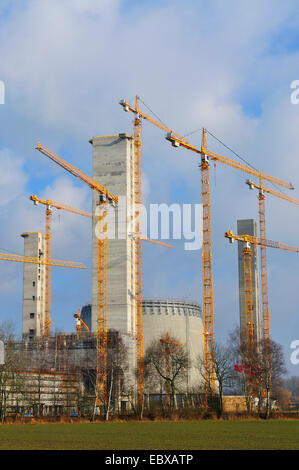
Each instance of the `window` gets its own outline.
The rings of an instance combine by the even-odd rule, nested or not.
[[[34,329],[30,329],[29,332],[30,335],[34,335],[35,331]]]
[[[35,296],[32,296],[32,300],[35,300]]]
[[[30,313],[30,319],[34,319],[35,315],[34,313]]]
[[[35,286],[35,281],[33,281],[33,286]]]

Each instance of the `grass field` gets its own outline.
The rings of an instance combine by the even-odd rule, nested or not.
[[[75,449],[86,450],[96,449],[111,450],[162,450],[241,449],[270,449],[299,449],[299,420],[241,421],[217,421],[162,422],[100,423],[4,425],[0,426],[0,449],[12,450],[21,449],[69,450]]]

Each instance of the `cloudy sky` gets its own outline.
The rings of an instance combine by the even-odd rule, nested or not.
[[[291,82],[299,78],[299,10],[297,1],[253,0],[249,3],[232,0],[139,1],[133,0],[1,0],[0,8],[0,78],[5,84],[5,104],[0,105],[0,160],[2,176],[0,180],[0,249],[17,253],[23,253],[22,231],[44,230],[44,208],[34,206],[29,199],[30,193],[49,198],[91,211],[90,190],[34,149],[38,139],[63,158],[91,175],[91,147],[88,141],[92,136],[125,132],[132,133],[132,115],[124,113],[118,102],[123,98],[133,103],[136,93],[143,99],[143,111],[153,110],[167,125],[183,135],[204,127],[258,169],[292,183],[299,189],[298,134],[299,124],[299,106],[291,103]],[[235,229],[237,219],[258,217],[257,194],[245,186],[246,175],[219,164],[211,170],[212,226],[216,340],[223,340],[238,321],[238,292],[237,247],[230,245],[223,235],[226,230]],[[142,138],[142,158],[144,203],[200,203],[200,177],[197,154],[171,147],[160,130],[144,122]],[[185,251],[183,241],[174,241],[174,250],[144,244],[144,297],[202,300],[201,275],[201,251]],[[299,375],[298,367],[290,364],[290,343],[299,338],[298,255],[277,250],[268,250],[270,319],[272,338],[284,345],[289,373]],[[53,271],[53,327],[67,331],[74,330],[72,314],[91,297],[90,271],[59,270]],[[90,220],[69,214],[55,213],[53,232],[53,257],[81,261],[90,267]],[[268,196],[267,201],[267,238],[299,246],[298,207]],[[22,286],[23,266],[1,261],[0,272],[1,319],[12,320],[21,333]],[[208,135],[209,148],[226,156],[236,158],[228,149]],[[189,136],[190,142],[199,146],[201,140],[199,131]],[[291,195],[299,200],[299,190],[295,189]]]

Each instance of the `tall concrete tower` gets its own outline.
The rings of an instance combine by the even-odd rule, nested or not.
[[[260,293],[259,284],[259,267],[258,246],[251,246],[252,252],[251,264],[252,274],[253,309],[254,327],[254,332],[256,341],[259,342],[261,338],[260,315],[260,300],[259,291]],[[240,330],[244,332],[246,328],[245,309],[244,273],[244,259],[242,253],[244,248],[243,243],[238,243],[238,258],[239,280],[239,298],[240,320]],[[257,224],[253,219],[237,220],[237,234],[242,235],[247,234],[253,236],[257,236]]]
[[[128,235],[128,227],[131,220],[131,211],[134,201],[134,156],[133,137],[127,134],[119,134],[110,136],[94,137],[89,141],[92,145],[93,179],[105,186],[113,194],[119,197],[118,207],[114,208],[110,207],[108,214],[107,269],[107,329],[113,328],[124,334],[135,334],[135,275],[134,266],[135,262],[134,241]],[[97,222],[94,218],[92,233],[92,314],[91,323],[92,331],[96,332],[97,308],[97,243],[96,228]],[[93,215],[95,214],[100,195],[94,190],[92,203]]]
[[[44,299],[45,277],[45,266],[37,264],[24,263],[23,288],[23,304],[22,327],[22,336],[31,339],[42,335],[42,328],[44,317]],[[24,239],[24,255],[30,257],[39,257],[43,255],[45,247],[45,238],[43,233],[39,232],[29,232],[21,234]]]

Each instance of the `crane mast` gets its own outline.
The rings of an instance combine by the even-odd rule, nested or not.
[[[51,329],[51,265],[46,265],[45,270],[45,307],[44,311],[43,334],[44,337],[50,337]],[[46,209],[46,214],[45,237],[45,255],[47,259],[51,259],[52,253],[52,210],[49,204]]]
[[[267,249],[265,245],[260,245],[261,271],[261,283],[262,305],[262,323],[263,333],[264,355],[265,367],[269,370],[271,370],[271,362],[270,339],[270,330],[269,307],[268,280],[267,255]],[[266,240],[266,226],[265,203],[265,196],[263,190],[260,189],[258,198],[259,206],[259,223],[260,237],[262,241]],[[262,184],[262,179],[260,179],[260,184]]]
[[[252,351],[254,351],[254,329],[253,306],[252,278],[251,260],[252,256],[252,252],[250,244],[246,244],[246,245],[242,253],[244,260],[244,286],[245,308],[246,337],[247,360],[250,364],[250,356]]]
[[[214,354],[214,324],[213,301],[212,257],[211,240],[211,221],[210,206],[209,161],[204,150],[206,147],[206,135],[204,131],[202,134],[202,152],[200,169],[201,171],[201,198],[203,209],[203,243],[202,250],[203,300],[204,322],[204,349],[205,371],[205,391],[207,400],[210,391],[214,396],[215,390],[215,377]]]
[[[135,218],[135,232],[136,236],[135,241],[135,315],[136,353],[137,387],[137,407],[141,409],[143,398],[143,333],[142,310],[142,266],[141,213],[142,198],[141,177],[141,120],[138,113],[139,107],[137,95],[135,104],[137,112],[134,121],[134,196]]]
[[[136,95],[135,104],[135,108],[129,105],[125,100],[121,100],[119,103],[127,113],[129,111],[135,114],[134,123],[134,185],[135,219],[135,230],[136,234],[135,243],[135,316],[136,342],[136,357],[137,379],[137,405],[139,409],[142,405],[143,397],[143,337],[142,314],[142,262],[141,207],[142,202],[141,181],[141,125],[142,119],[150,122],[160,129],[166,132],[170,132],[178,138],[183,140],[185,139],[158,121],[139,110],[139,99]],[[147,239],[146,241],[158,242]],[[164,244],[164,246],[170,247],[170,245]],[[159,242],[158,243],[163,245],[163,243]]]
[[[107,325],[106,302],[107,268],[107,215],[106,198],[104,195],[100,195],[100,199],[98,205],[98,225],[99,229],[97,247],[97,331],[97,379],[96,383],[97,393],[96,392],[98,406],[102,404],[106,409],[107,401]]]

